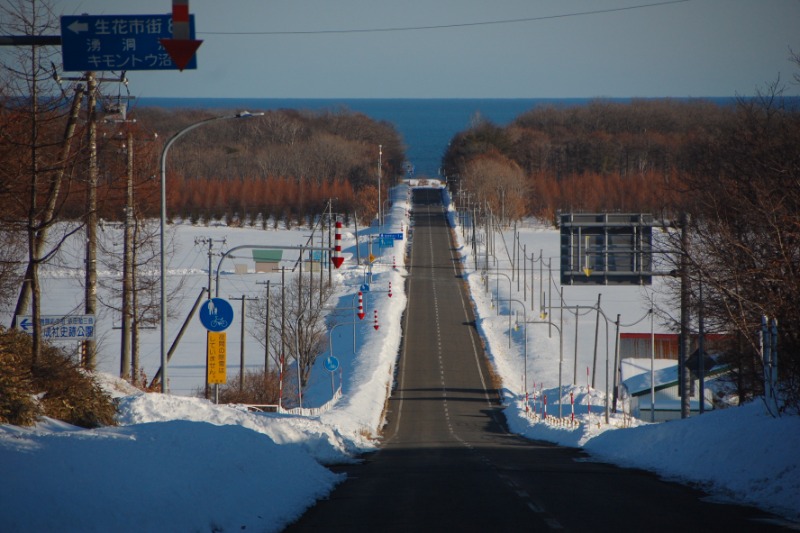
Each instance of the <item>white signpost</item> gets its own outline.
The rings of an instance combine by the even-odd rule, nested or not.
[[[42,338],[49,341],[78,341],[95,340],[95,315],[44,315],[40,316],[39,327],[42,328]],[[32,333],[35,325],[30,315],[17,315],[17,321],[18,327],[27,333]]]

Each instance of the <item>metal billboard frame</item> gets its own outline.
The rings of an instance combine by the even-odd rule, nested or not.
[[[561,285],[651,285],[653,276],[653,257],[652,230],[654,223],[652,214],[636,213],[563,213],[558,215],[561,244]]]

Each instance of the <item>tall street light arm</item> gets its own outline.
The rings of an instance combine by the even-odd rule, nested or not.
[[[234,114],[212,117],[190,125],[176,132],[167,142],[162,150],[160,160],[161,186],[160,244],[160,256],[161,264],[160,273],[161,277],[160,281],[161,299],[160,307],[161,321],[160,355],[161,359],[161,393],[167,393],[167,309],[166,278],[166,243],[165,239],[166,219],[166,159],[168,151],[177,140],[185,134],[205,124],[225,119],[242,118],[262,115],[265,113],[252,113],[245,111]]]

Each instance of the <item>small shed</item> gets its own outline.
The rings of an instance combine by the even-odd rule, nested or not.
[[[255,273],[274,272],[279,270],[279,264],[282,259],[283,250],[255,249],[251,251],[255,262]]]
[[[629,401],[630,411],[633,416],[645,421],[651,421],[651,400],[650,359],[628,359],[622,361],[622,388]],[[678,370],[677,361],[663,360],[656,359],[653,387],[655,393],[654,420],[659,422],[681,418],[681,399],[679,395]],[[730,369],[727,365],[721,365],[706,373],[706,387],[704,391],[704,410],[709,411],[714,409],[714,381]],[[690,415],[699,414],[699,380],[692,375],[690,397]]]

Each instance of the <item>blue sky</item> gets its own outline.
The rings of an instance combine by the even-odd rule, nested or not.
[[[788,60],[790,47],[800,53],[800,0],[690,0],[659,5],[659,0],[221,0],[189,0],[190,11],[195,15],[198,39],[203,39],[196,72],[129,72],[131,94],[142,97],[391,98],[557,98],[580,97],[689,97],[750,95],[780,76],[790,95],[800,95],[800,87],[792,78],[800,69]],[[171,12],[171,0],[55,0],[53,4],[58,15],[154,14]],[[394,31],[236,35],[211,32],[307,32],[419,27],[452,26],[447,28]],[[472,25],[465,24],[535,18],[528,21]]]

